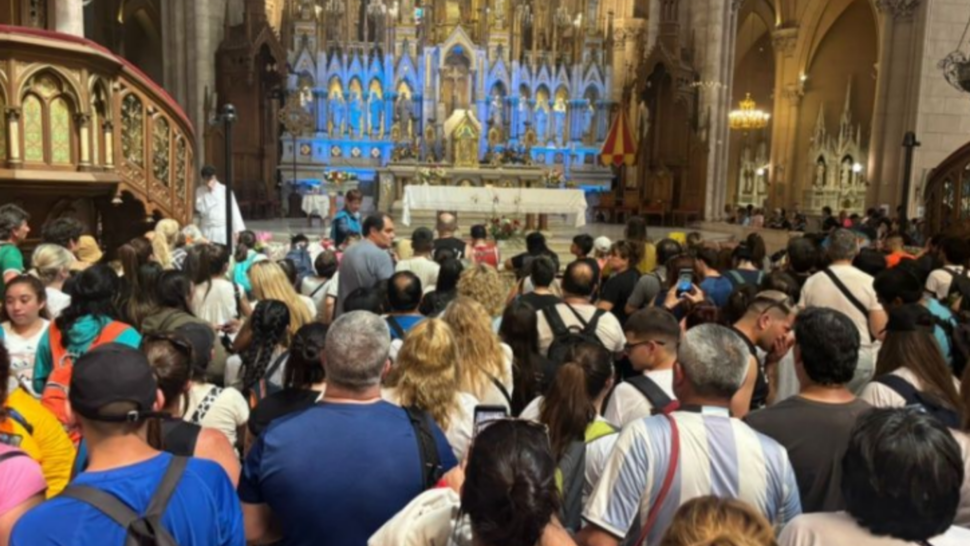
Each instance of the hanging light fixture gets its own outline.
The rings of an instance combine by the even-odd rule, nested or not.
[[[747,131],[766,128],[771,115],[763,111],[758,108],[756,103],[751,97],[751,93],[747,91],[745,99],[740,102],[739,107],[729,113],[729,125],[731,130]],[[751,38],[750,47],[753,49],[755,45],[754,40],[754,25],[753,22],[749,25],[751,28]],[[750,89],[750,69],[748,72],[748,86]]]
[[[731,130],[740,130],[745,131],[766,128],[771,115],[757,108],[756,102],[751,97],[748,92],[745,99],[740,102],[739,108],[734,110],[729,113],[729,122]]]

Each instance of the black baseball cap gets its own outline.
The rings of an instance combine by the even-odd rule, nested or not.
[[[157,417],[162,414],[152,411],[156,400],[157,384],[147,357],[139,350],[117,343],[109,343],[94,348],[76,360],[73,366],[69,395],[72,410],[86,419],[104,422],[138,422],[151,417]],[[106,413],[103,409],[113,403],[132,403],[135,407],[127,412]]]

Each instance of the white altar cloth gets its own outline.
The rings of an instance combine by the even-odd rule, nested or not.
[[[318,194],[307,194],[303,196],[301,209],[309,216],[313,214],[319,215],[321,218],[325,218],[329,215],[330,203],[330,198],[328,195]]]
[[[405,189],[403,203],[403,223],[410,226],[412,210],[422,210],[468,212],[490,211],[497,215],[524,214],[562,214],[575,216],[575,227],[585,226],[587,204],[584,192],[578,189],[550,189],[440,186],[420,185],[408,185]]]

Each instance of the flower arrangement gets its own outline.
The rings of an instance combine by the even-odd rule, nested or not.
[[[416,178],[418,183],[422,185],[438,185],[447,175],[445,169],[437,165],[427,167],[423,167],[416,170]]]
[[[357,175],[349,172],[332,170],[325,173],[324,176],[324,180],[332,186],[338,187],[348,182],[357,180]]]
[[[566,181],[566,178],[564,172],[560,170],[549,170],[544,173],[543,179],[547,188],[558,188],[563,186]]]
[[[525,229],[519,219],[511,219],[504,216],[500,217],[495,217],[491,218],[488,224],[490,237],[497,241],[517,239],[524,237],[525,233]]]

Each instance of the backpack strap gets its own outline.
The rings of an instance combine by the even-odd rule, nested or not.
[[[922,404],[917,396],[919,391],[909,382],[900,376],[892,374],[886,374],[873,379],[873,382],[884,385],[892,390],[906,401],[906,405]]]
[[[0,463],[1,463],[10,459],[18,457],[29,457],[25,452],[18,450],[13,451],[9,451],[0,455]]]
[[[180,419],[172,418],[162,420],[160,424],[162,435],[163,448],[167,452],[177,456],[188,457],[194,456],[197,441],[202,428],[196,424],[186,422]]]
[[[161,517],[167,507],[174,492],[187,466],[189,458],[185,457],[175,456],[172,459],[164,475],[151,500],[145,516],[156,516]]]
[[[678,401],[671,399],[656,382],[649,377],[641,374],[628,379],[625,381],[635,388],[649,401],[653,408],[652,414],[667,413],[676,409],[679,405]]]
[[[240,319],[242,315],[241,296],[241,291],[239,285],[233,280],[232,282],[234,297],[236,308],[236,319]]]
[[[264,378],[268,378],[275,374],[282,364],[288,357],[289,351],[285,351],[281,354],[280,354],[270,367],[269,366],[264,374]]]
[[[427,413],[415,407],[403,407],[413,429],[418,444],[423,484],[423,489],[427,490],[435,486],[442,474],[442,467],[435,439],[429,423]]]
[[[874,337],[868,326],[869,320],[869,312],[861,302],[852,294],[841,280],[832,272],[830,268],[823,269],[823,271],[837,288],[846,298],[862,315],[867,325],[866,331],[869,335],[869,342],[871,343]]]
[[[12,407],[7,406],[6,411],[7,415],[23,427],[29,435],[33,436],[34,428],[27,420],[22,414]]]
[[[313,298],[316,294],[326,286],[329,281],[329,280],[319,284],[314,290],[313,289],[309,295],[309,297]]]
[[[665,476],[662,485],[655,502],[651,506],[649,510],[647,519],[637,541],[632,544],[640,545],[644,543],[656,522],[658,516],[668,495],[679,466],[680,448],[679,428],[673,416],[667,412],[662,415],[668,420],[671,431],[671,443],[670,458]]]
[[[542,309],[541,311],[545,317],[550,328],[553,334],[553,339],[566,335],[570,333],[557,309],[558,306],[550,306]]]
[[[195,424],[200,424],[216,399],[220,396],[223,390],[221,387],[216,386],[212,386],[205,396],[200,402],[196,410],[191,417],[190,421]]]
[[[405,331],[395,317],[391,316],[387,316],[386,322],[390,328],[396,335],[399,339],[403,340],[406,335]]]
[[[69,485],[58,496],[70,498],[89,504],[107,516],[124,529],[128,529],[133,522],[139,519],[139,515],[113,495],[94,487],[79,485]]]
[[[741,286],[745,284],[745,280],[741,274],[735,270],[730,270],[726,272],[726,273],[736,286]]]

